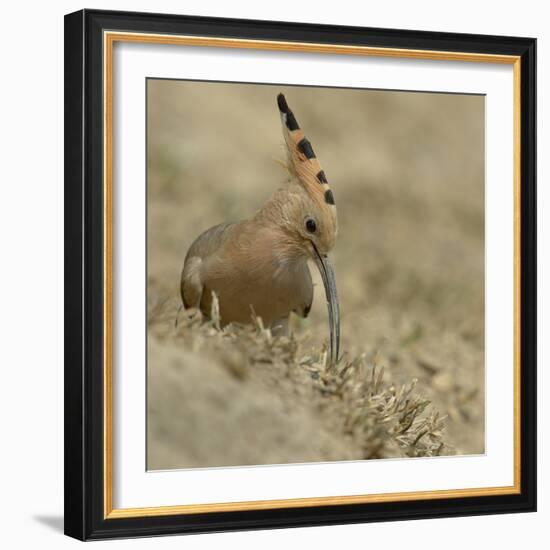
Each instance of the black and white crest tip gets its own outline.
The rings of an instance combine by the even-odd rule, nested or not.
[[[289,108],[284,95],[285,94],[279,93],[277,97],[278,106],[280,111],[280,112],[285,114],[289,112]]]
[[[277,97],[278,106],[281,113],[283,117],[285,125],[286,125],[289,131],[294,131],[299,129],[299,125],[292,111],[288,106],[285,96],[281,92]]]

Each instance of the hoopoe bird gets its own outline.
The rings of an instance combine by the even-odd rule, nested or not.
[[[242,221],[217,225],[205,231],[193,242],[186,255],[182,272],[180,288],[184,308],[198,308],[206,317],[210,316],[214,292],[218,300],[221,323],[250,323],[253,315],[261,317],[264,324],[275,332],[286,331],[291,311],[305,318],[309,313],[313,298],[313,286],[308,264],[310,258],[320,271],[325,290],[329,321],[329,356],[331,364],[339,360],[340,332],[339,304],[334,270],[328,256],[335,244],[338,226],[334,195],[309,140],[305,137],[283,94],[277,96],[287,155],[286,167],[290,176],[287,186],[276,191],[254,216]]]

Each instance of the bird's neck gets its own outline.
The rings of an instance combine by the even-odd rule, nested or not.
[[[297,185],[290,184],[283,188],[277,190],[263,205],[253,218],[254,222],[263,225],[267,225],[278,228],[284,232],[288,233],[296,239],[296,230],[295,225],[296,213],[296,209],[303,201],[303,190]]]
[[[251,257],[259,258],[277,265],[284,265],[291,270],[296,266],[297,270],[307,259],[307,253],[296,232],[292,228],[290,213],[287,206],[289,199],[288,195],[284,189],[274,194],[253,217],[240,223],[239,232],[247,237],[241,239],[242,251]]]

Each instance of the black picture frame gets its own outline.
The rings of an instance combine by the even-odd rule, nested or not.
[[[321,525],[536,511],[536,121],[536,39],[525,38],[334,26],[142,13],[84,10],[65,16],[65,394],[65,533],[80,540]],[[132,32],[316,43],[519,56],[521,68],[521,87],[520,288],[520,356],[521,490],[518,494],[306,507],[125,518],[104,518],[104,382],[103,378],[104,292],[103,264],[104,260],[103,160],[103,34],[104,30]]]

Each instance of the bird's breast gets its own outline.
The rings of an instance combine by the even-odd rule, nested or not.
[[[281,254],[276,246],[271,246],[264,237],[256,246],[256,239],[249,240],[247,249],[230,248],[216,259],[216,265],[206,266],[204,281],[205,289],[204,298],[208,301],[212,291],[216,292],[219,300],[221,320],[225,324],[232,322],[249,323],[253,315],[260,316],[267,327],[286,317],[293,311],[301,315],[310,307],[313,295],[313,286],[306,258],[302,256],[291,257]],[[208,303],[204,303],[205,308],[208,312]]]

